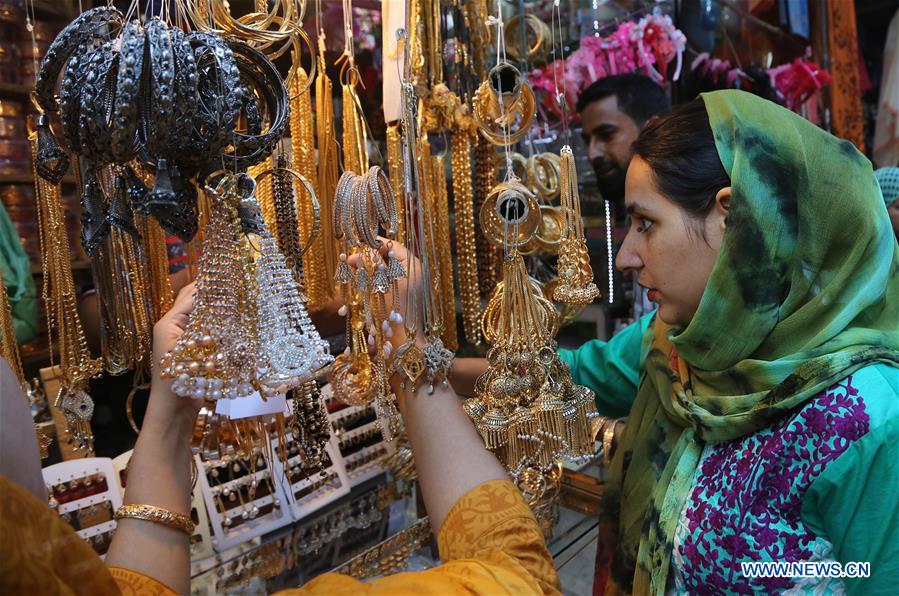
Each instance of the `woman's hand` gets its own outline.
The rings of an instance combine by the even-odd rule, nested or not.
[[[391,253],[398,259],[406,273],[406,277],[396,280],[396,301],[394,302],[393,287],[386,296],[386,304],[395,305],[398,312],[405,318],[409,313],[407,298],[410,294],[409,289],[410,283],[416,283],[411,294],[418,303],[413,311],[414,315],[418,320],[415,326],[418,338],[423,340],[424,333],[421,327],[420,307],[420,290],[421,262],[402,244],[383,237],[379,237],[381,244],[378,251],[380,257],[386,265]],[[393,324],[393,335],[391,339],[394,348],[398,347],[407,341],[404,325],[410,325],[406,320],[403,325]],[[363,254],[359,253],[349,257],[348,263],[354,270],[360,266]],[[414,270],[414,278],[410,279],[410,274]]]
[[[195,282],[181,288],[172,307],[154,326],[152,358],[152,380],[150,400],[147,416],[164,423],[171,422],[174,418],[188,419],[192,423],[202,405],[202,400],[193,400],[175,395],[171,388],[172,380],[161,377],[160,363],[165,354],[175,347],[177,341],[183,333],[194,307]]]

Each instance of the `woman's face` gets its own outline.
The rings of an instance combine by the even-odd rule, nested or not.
[[[649,290],[648,298],[657,304],[659,317],[667,324],[675,326],[687,326],[695,314],[714,265],[724,232],[730,197],[730,186],[718,192],[715,205],[703,221],[695,219],[656,188],[649,165],[640,156],[634,156],[627,171],[625,202],[630,221],[628,232],[617,256],[616,266],[623,271],[630,270],[636,275],[637,283]]]

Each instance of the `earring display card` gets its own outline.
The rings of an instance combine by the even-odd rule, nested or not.
[[[272,448],[275,455],[274,470],[276,481],[287,495],[288,507],[294,520],[301,520],[328,504],[350,492],[350,484],[339,458],[339,452],[333,434],[325,448],[324,469],[308,469],[304,467],[299,447],[289,433],[282,448],[276,438],[272,439]]]
[[[115,479],[115,470],[109,458],[84,458],[67,461],[44,468],[42,472],[45,484],[47,485],[50,504],[64,520],[72,526],[80,537],[90,543],[100,555],[104,556],[117,523],[112,518],[112,514],[122,503],[118,483]]]
[[[329,384],[322,389],[322,397],[325,401],[332,430],[332,436],[336,441],[341,460],[351,487],[357,486],[385,471],[383,463],[385,459],[393,450],[393,445],[384,439],[373,407],[348,406],[335,400]]]
[[[199,474],[197,485],[203,497],[209,521],[213,531],[213,547],[217,552],[221,552],[286,525],[292,521],[290,514],[285,510],[286,496],[259,450],[249,458],[230,456],[217,460],[204,460],[199,453],[194,456]]]

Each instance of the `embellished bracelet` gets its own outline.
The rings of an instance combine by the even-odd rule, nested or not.
[[[150,505],[142,504],[129,504],[122,506],[116,510],[114,517],[116,521],[126,518],[136,519],[160,524],[175,529],[180,530],[190,535],[194,532],[195,525],[188,515],[173,512],[166,509]]]

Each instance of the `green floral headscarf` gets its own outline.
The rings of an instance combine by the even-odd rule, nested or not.
[[[794,113],[748,93],[731,90],[702,94],[720,158],[732,182],[732,201],[722,245],[696,314],[687,327],[672,329],[656,321],[639,389],[624,436],[612,464],[601,529],[597,582],[605,582],[606,591],[663,594],[668,580],[675,529],[705,442],[732,440],[768,426],[810,398],[867,364],[883,361],[899,367],[899,252],[870,162],[848,142],[832,136]],[[603,563],[610,563],[611,578],[603,577]],[[618,540],[614,550],[608,547],[612,534]]]

